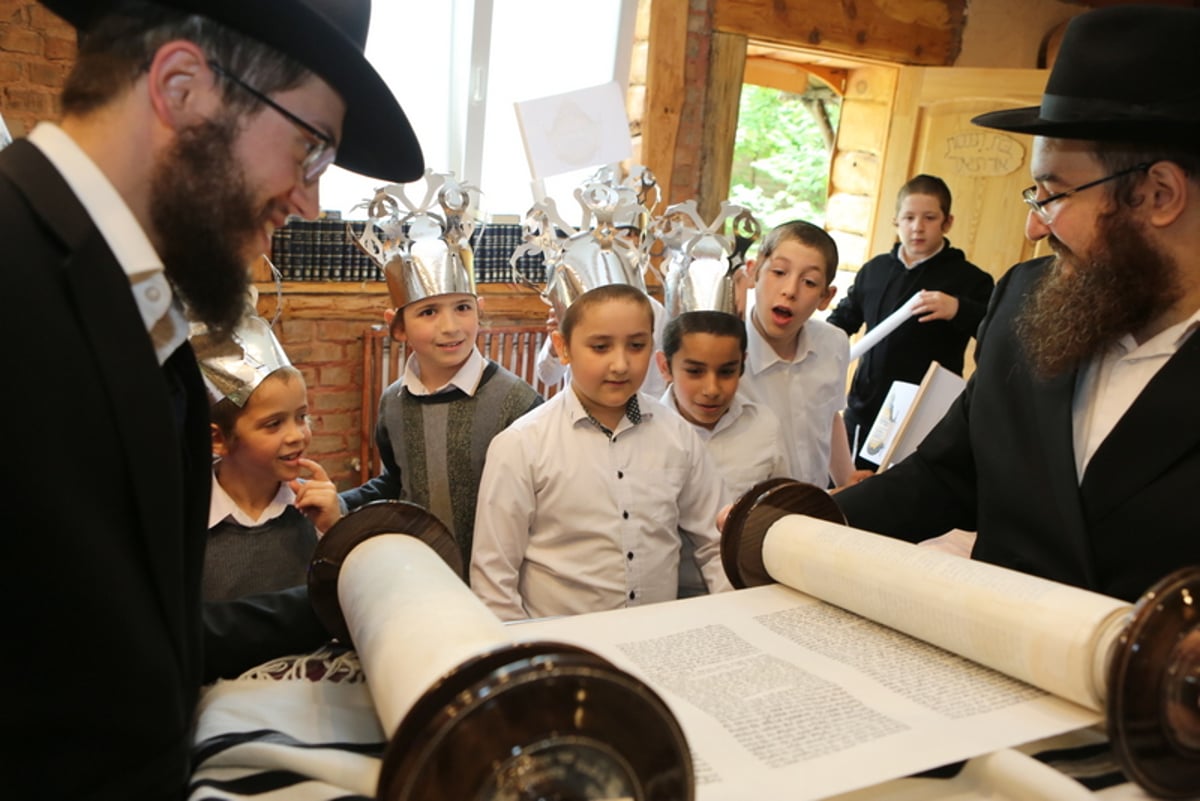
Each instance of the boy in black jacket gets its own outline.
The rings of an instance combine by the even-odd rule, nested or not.
[[[962,250],[951,247],[945,236],[953,222],[950,190],[941,178],[922,174],[911,179],[899,190],[895,223],[899,240],[890,252],[873,257],[859,271],[847,295],[827,319],[853,336],[865,322],[868,331],[905,304],[914,293],[921,292],[910,319],[859,358],[843,415],[851,443],[863,443],[894,380],[919,383],[932,360],[961,376],[966,346],[984,315],[995,282],[989,274],[967,261]],[[876,466],[854,452],[857,467],[870,469]]]

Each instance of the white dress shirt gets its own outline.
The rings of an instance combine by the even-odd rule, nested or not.
[[[110,181],[84,151],[57,125],[41,121],[27,137],[37,147],[60,173],[86,210],[129,279],[134,298],[146,329],[151,337],[160,366],[186,340],[188,332],[187,322],[174,298],[160,258],[137,219]]]
[[[431,388],[427,387],[421,378],[419,364],[416,353],[412,353],[407,357],[402,386],[415,396],[427,396],[458,389],[472,398],[477,389],[486,365],[484,358],[475,346],[467,359],[447,384],[441,387]]]
[[[279,488],[273,499],[256,519],[243,510],[220,484],[215,471],[212,480],[212,489],[208,527],[211,528],[227,518],[244,527],[251,528],[261,525],[282,515],[295,500],[295,494],[287,482],[280,482]]]
[[[747,319],[748,345],[746,370],[738,391],[774,412],[782,427],[792,478],[824,488],[829,485],[832,426],[835,416],[846,405],[846,379],[849,362],[849,340],[844,331],[822,320],[810,318],[799,331],[796,355],[791,361],[782,361],[751,320]]]
[[[573,390],[568,389],[517,420],[490,443],[480,486],[470,574],[472,590],[503,620],[585,613],[675,599],[681,535],[691,537],[707,585],[713,592],[731,588],[722,569],[715,519],[725,493],[718,470],[692,426],[647,395],[638,395],[642,421],[636,425],[624,416],[610,438],[588,416]]]
[[[776,415],[769,409],[743,396],[739,388],[730,406],[711,430],[693,424],[693,428],[707,447],[724,481],[729,494],[728,502],[735,500],[762,481],[778,477],[790,477],[781,425]],[[682,417],[672,387],[662,395],[662,403]]]
[[[1191,317],[1163,331],[1139,346],[1132,335],[1125,335],[1102,355],[1094,358],[1078,373],[1073,405],[1073,437],[1078,479],[1081,481],[1092,456],[1151,380],[1200,325],[1200,309]]]

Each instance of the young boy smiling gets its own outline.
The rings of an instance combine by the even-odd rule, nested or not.
[[[714,523],[724,495],[723,483],[705,448],[690,425],[649,396],[637,393],[651,364],[653,313],[644,291],[614,283],[586,292],[571,304],[555,337],[556,350],[571,368],[571,387],[496,436],[489,447],[479,494],[479,506],[489,511],[476,519],[470,583],[479,597],[503,620],[592,612],[675,599],[681,536],[691,538],[707,586],[712,592],[730,588],[720,562],[719,538]]]
[[[738,391],[745,365],[747,334],[743,321],[727,312],[703,310],[684,312],[667,324],[663,339],[663,350],[656,354],[659,369],[669,387],[661,399],[663,404],[677,412],[692,425],[706,446],[724,480],[731,501],[738,498],[758,483],[770,478],[789,476],[789,471],[780,422],[771,410],[747,398]],[[706,593],[706,588],[689,546],[691,541],[684,540],[680,561],[679,597],[689,597]]]
[[[850,347],[846,333],[819,319],[810,319],[816,311],[826,309],[837,291],[832,284],[838,266],[838,248],[828,233],[811,223],[797,220],[775,227],[763,241],[754,270],[754,306],[749,310],[747,371],[740,385],[745,395],[774,411],[783,428],[792,477],[822,487],[828,486],[831,474],[837,486],[849,481],[852,467],[845,427],[839,413],[845,405],[845,386]]]
[[[291,365],[265,320],[252,315],[241,322],[230,345],[214,341],[201,329],[191,336],[212,399],[211,431],[214,462],[208,533],[202,582],[203,597],[211,601],[228,600],[304,584],[316,539],[340,517],[336,488],[319,463],[303,457],[311,441],[306,383],[301,372]],[[313,476],[307,481],[300,477],[307,472]]]
[[[484,358],[475,345],[480,323],[477,296],[457,290],[415,297],[398,282],[390,284],[397,307],[384,313],[394,339],[406,343],[410,351],[403,376],[382,392],[376,437],[384,467],[383,472],[359,487],[341,494],[348,511],[377,499],[404,499],[425,508],[452,531],[459,546],[465,570],[470,558],[478,487],[487,447],[494,435],[543,400],[530,385],[495,362]]]

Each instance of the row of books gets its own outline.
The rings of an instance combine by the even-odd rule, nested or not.
[[[383,281],[382,267],[356,245],[347,229],[351,229],[356,237],[361,236],[368,222],[362,221],[348,221],[336,218],[323,218],[315,220],[294,219],[274,233],[271,259],[286,281]],[[513,253],[523,242],[521,225],[508,223],[495,223],[477,228],[472,238],[477,283],[505,283],[514,281],[510,259]],[[539,283],[545,281],[545,267],[540,254],[526,254],[519,259],[517,267],[526,279]]]

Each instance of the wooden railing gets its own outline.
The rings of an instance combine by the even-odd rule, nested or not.
[[[382,391],[402,375],[407,354],[405,344],[392,339],[385,325],[374,325],[367,328],[363,337],[363,372],[360,450],[360,481],[364,482],[381,471],[381,463],[374,436]],[[561,384],[545,385],[536,376],[537,355],[547,335],[544,325],[530,326],[502,326],[481,328],[477,338],[477,346],[484,357],[493,360],[523,379],[548,400],[561,388]]]

